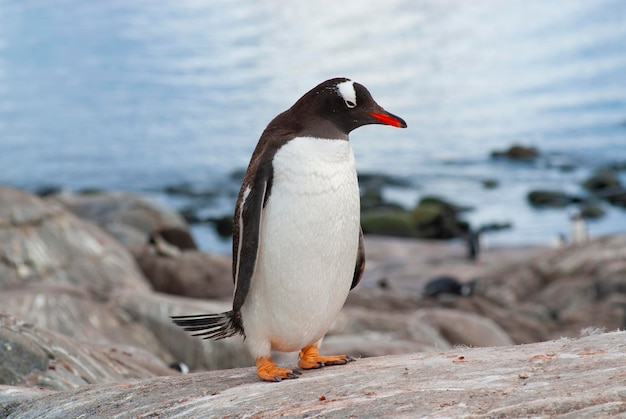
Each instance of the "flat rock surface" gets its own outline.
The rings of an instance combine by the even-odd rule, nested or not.
[[[481,348],[456,348],[448,351],[368,358],[344,366],[304,372],[299,379],[273,383],[259,382],[252,368],[225,370],[87,386],[53,394],[21,393],[13,399],[6,394],[12,389],[5,385],[0,390],[0,416],[23,419],[32,418],[103,417],[126,418],[148,417],[167,418],[242,417],[265,418],[282,416],[297,417],[419,417],[428,418],[451,417],[457,418],[540,417],[586,418],[626,415],[626,331],[586,336],[579,339],[563,339],[527,345]]]

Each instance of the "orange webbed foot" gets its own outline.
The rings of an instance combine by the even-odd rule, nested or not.
[[[319,355],[318,347],[314,346],[308,346],[300,350],[298,366],[304,369],[311,369],[320,368],[329,365],[343,365],[356,360],[355,358],[345,355],[323,356]]]
[[[257,373],[260,379],[266,381],[280,382],[284,379],[291,379],[296,378],[300,375],[300,371],[283,368],[279,367],[269,358],[258,358],[256,361],[257,369]]]

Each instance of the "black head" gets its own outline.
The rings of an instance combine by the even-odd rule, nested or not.
[[[320,84],[308,92],[301,98],[283,115],[299,125],[303,134],[323,138],[335,138],[339,135],[346,136],[353,130],[361,126],[371,124],[383,124],[403,128],[408,127],[403,119],[388,112],[375,102],[368,90],[362,85],[345,78],[334,78]]]

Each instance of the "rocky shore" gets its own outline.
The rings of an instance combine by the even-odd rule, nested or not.
[[[477,259],[468,258],[466,242],[366,236],[367,265],[363,281],[353,292],[326,339],[323,349],[363,357],[386,356],[382,358],[362,359],[346,368],[327,369],[304,376],[288,386],[298,395],[284,413],[295,415],[315,414],[339,417],[356,412],[389,412],[406,405],[397,414],[425,416],[492,415],[551,415],[541,391],[512,391],[524,382],[537,389],[548,383],[560,401],[551,414],[566,414],[570,410],[600,417],[601,413],[626,411],[624,379],[626,364],[613,361],[626,355],[624,333],[607,333],[626,327],[626,233],[557,248],[507,247],[485,249]],[[0,417],[139,416],[143,415],[200,417],[213,415],[243,415],[240,409],[258,406],[259,417],[268,416],[278,404],[258,405],[260,398],[278,397],[279,387],[256,383],[252,369],[226,370],[254,365],[238,337],[212,343],[188,336],[169,321],[169,316],[227,310],[232,289],[229,258],[196,250],[184,218],[137,195],[113,192],[83,195],[53,194],[43,198],[0,186]],[[378,373],[379,391],[362,386],[358,400],[322,389],[331,379],[341,388],[373,380],[369,375]],[[566,389],[583,370],[586,389],[596,386],[605,396],[590,390],[578,405]],[[446,360],[470,367],[466,381],[439,363]],[[424,289],[436,279],[459,286],[425,294]],[[220,370],[183,376],[170,366],[182,362],[193,371]],[[435,388],[465,390],[464,397],[445,399]],[[400,384],[404,367],[417,377]],[[284,354],[279,362],[294,364],[295,354]],[[418,396],[429,401],[412,405],[407,401]],[[524,380],[549,370],[538,382]],[[511,370],[506,374],[498,372],[508,364]]]

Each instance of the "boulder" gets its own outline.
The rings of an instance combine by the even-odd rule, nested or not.
[[[26,419],[48,417],[158,417],[163,418],[186,417],[317,417],[335,418],[358,417],[476,417],[599,418],[626,414],[626,362],[626,332],[591,335],[577,339],[563,339],[527,345],[479,348],[455,348],[451,350],[361,359],[343,366],[329,367],[303,372],[301,378],[277,383],[260,382],[253,368],[216,371],[87,386],[51,394],[39,393],[21,393],[13,400],[5,387],[0,387],[0,400],[8,400],[0,404],[0,417]]]
[[[460,213],[467,210],[467,208],[460,207],[437,197],[428,196],[422,198],[419,203],[410,215],[413,225],[416,231],[416,237],[430,239],[447,239],[465,236],[469,231],[469,224],[459,218]]]
[[[573,198],[563,192],[558,191],[544,190],[534,190],[528,193],[527,198],[529,202],[532,206],[538,207],[542,207],[561,208],[565,207],[573,202]]]
[[[232,263],[230,257],[191,250],[175,252],[164,254],[152,247],[145,247],[142,251],[136,254],[137,263],[156,291],[172,294],[200,298],[225,298],[232,297],[234,288],[232,277]]]
[[[9,313],[19,319],[42,329],[67,336],[78,341],[104,345],[111,344],[136,347],[155,355],[168,364],[175,360],[172,356],[161,344],[149,329],[135,321],[119,306],[108,301],[109,297],[92,293],[86,287],[72,286],[62,283],[45,283],[11,288],[0,293],[0,312]],[[170,320],[166,317],[164,321]]]
[[[404,210],[399,204],[387,201],[384,197],[384,191],[386,187],[406,188],[410,188],[411,184],[405,179],[389,175],[373,173],[359,173],[358,176],[359,183],[362,213],[367,213],[371,211],[377,212],[390,211],[395,211],[400,212]]]
[[[187,315],[224,312],[232,308],[232,303],[206,300],[199,300],[154,293],[134,292],[130,290],[120,290],[111,296],[110,304],[122,310],[133,321],[143,326],[153,334],[163,349],[169,353],[177,361],[183,362],[193,370],[209,370],[249,366],[254,365],[254,361],[249,354],[241,336],[216,341],[204,340],[190,335],[171,321],[170,316]]]
[[[596,197],[604,199],[615,206],[626,207],[626,188],[621,182],[615,169],[603,167],[599,169],[590,177],[583,182],[583,187],[592,192]]]
[[[143,378],[177,374],[151,353],[132,346],[94,344],[77,341],[64,335],[36,327],[8,315],[0,314],[0,384],[6,385],[43,388],[53,390],[66,390],[89,384],[110,382],[133,378]]]
[[[621,183],[619,178],[616,172],[612,170],[604,168],[601,168],[583,182],[582,185],[584,188],[595,193],[600,193],[605,190],[611,189],[612,188],[621,187]]]
[[[176,212],[161,206],[147,199],[134,194],[122,192],[102,192],[94,194],[82,194],[64,193],[52,196],[47,199],[60,203],[79,217],[86,219],[98,225],[105,230],[133,252],[140,251],[148,241],[151,234],[160,230],[174,229],[189,233],[187,225],[181,215]]]
[[[504,158],[514,160],[534,160],[540,156],[539,150],[534,147],[515,144],[504,150],[494,151],[490,154],[492,158]]]
[[[400,237],[414,237],[416,233],[410,218],[406,211],[385,211],[376,210],[365,212],[361,217],[361,224],[364,234],[369,234]]]
[[[9,286],[37,282],[61,282],[88,287],[94,291],[107,293],[114,288],[129,288],[141,290],[149,290],[150,286],[138,269],[131,255],[111,237],[96,226],[78,218],[57,204],[14,189],[0,186],[0,289],[5,289]]]
[[[414,321],[420,324],[425,323],[432,327],[452,345],[481,346],[500,346],[511,345],[514,343],[505,331],[494,321],[482,316],[473,313],[456,310],[440,308],[433,308],[431,309],[422,309],[417,311],[414,316]]]
[[[548,337],[565,336],[576,336],[582,328],[589,327],[612,329],[624,326],[624,306],[605,304],[608,297],[622,295],[626,285],[626,260],[623,256],[626,252],[626,234],[598,238],[583,244],[576,244],[549,251],[529,261],[494,270],[485,274],[477,283],[476,293],[508,311],[521,309],[531,302],[544,307],[544,312],[549,314],[542,322],[551,329]],[[496,320],[504,329],[511,333],[510,328]]]

